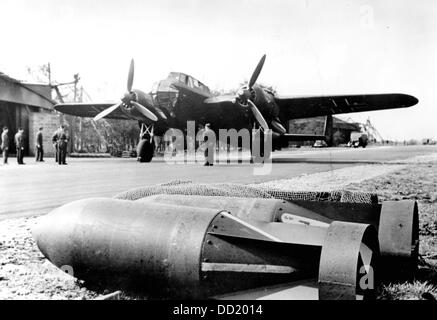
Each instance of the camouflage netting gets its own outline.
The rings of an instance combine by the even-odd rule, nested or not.
[[[285,200],[326,201],[330,201],[354,203],[377,203],[378,199],[376,194],[353,192],[342,190],[326,192],[318,191],[311,192],[273,189],[230,183],[214,183],[210,184],[202,183],[194,183],[191,181],[172,181],[167,183],[132,189],[118,194],[113,198],[127,200],[138,200],[149,196],[161,194],[193,195],[208,196],[219,196],[249,198],[272,198]]]

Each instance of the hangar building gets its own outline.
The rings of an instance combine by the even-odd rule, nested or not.
[[[15,153],[15,147],[14,136],[20,126],[24,129],[25,141],[25,155],[34,155],[35,151],[35,136],[39,127],[44,127],[43,135],[44,139],[44,147],[45,155],[52,156],[54,152],[51,142],[51,137],[53,133],[59,125],[61,120],[59,116],[53,109],[55,102],[51,98],[51,88],[49,85],[24,83],[8,76],[0,72],[0,132],[5,125],[9,128],[10,148],[10,154]]]

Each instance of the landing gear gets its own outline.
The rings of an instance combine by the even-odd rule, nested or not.
[[[264,162],[264,132],[262,128],[255,123],[253,127],[253,129],[251,133],[250,154],[251,154],[250,163],[255,163]]]
[[[151,162],[153,157],[155,148],[154,137],[154,124],[148,125],[142,123],[141,126],[140,137],[140,141],[137,146],[137,160],[140,162]]]

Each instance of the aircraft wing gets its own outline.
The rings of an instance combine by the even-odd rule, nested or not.
[[[54,109],[62,113],[82,117],[94,117],[102,111],[117,103],[115,102],[113,103],[63,103],[55,105]],[[117,119],[131,119],[125,114],[118,108],[118,109],[109,114],[104,118]]]
[[[418,99],[412,96],[404,94],[365,94],[361,95],[347,95],[325,96],[284,97],[279,96],[275,97],[276,102],[280,108],[280,113],[283,118],[288,119],[305,118],[328,115],[369,111],[388,109],[409,107],[418,103]]]

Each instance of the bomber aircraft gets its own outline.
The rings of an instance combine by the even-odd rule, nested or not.
[[[150,162],[153,157],[153,134],[161,135],[169,129],[174,128],[184,130],[189,120],[201,124],[209,123],[212,130],[217,131],[221,129],[234,129],[239,130],[245,128],[251,130],[256,128],[262,131],[272,129],[272,150],[277,150],[287,145],[289,141],[316,140],[332,140],[332,115],[337,114],[409,107],[418,103],[418,99],[410,95],[397,93],[317,96],[286,96],[278,95],[256,83],[265,61],[267,55],[263,55],[246,85],[240,88],[235,95],[214,96],[208,87],[193,77],[184,73],[172,72],[149,93],[133,88],[134,70],[134,60],[130,65],[127,83],[127,91],[120,101],[112,103],[63,103],[55,105],[55,110],[67,114],[83,117],[94,117],[95,121],[103,118],[118,119],[129,119],[138,121],[141,128],[140,144],[137,148],[140,162]],[[286,128],[290,119],[306,118],[326,115],[325,130],[324,135],[289,134]],[[142,140],[146,132],[148,139]]]

